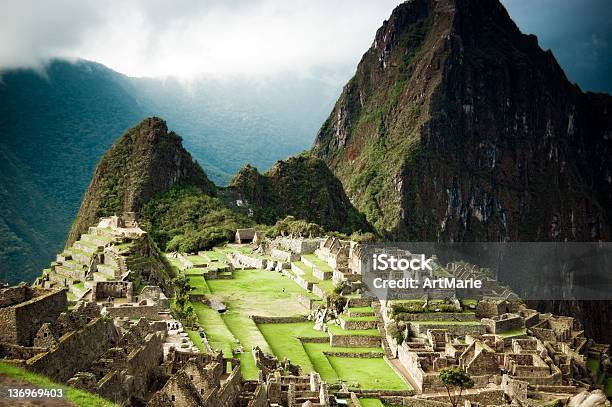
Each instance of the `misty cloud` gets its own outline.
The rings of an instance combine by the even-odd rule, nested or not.
[[[375,31],[401,0],[136,0],[132,1],[110,0],[3,0],[0,4],[0,68],[38,67],[52,57],[82,58],[100,62],[120,72],[133,76],[175,76],[190,78],[199,76],[274,75],[280,72],[309,73],[316,71],[341,72],[340,82],[347,80],[362,55],[372,42]],[[577,82],[585,89],[612,91],[612,61],[609,57],[612,40],[612,6],[610,0],[501,0],[522,31],[538,35],[542,47],[552,49],[570,79]]]
[[[155,76],[174,75],[178,76],[276,73],[283,71],[307,70],[314,67],[355,65],[361,55],[371,44],[375,31],[400,0],[354,1],[299,0],[291,1],[261,0],[208,1],[186,0],[169,2],[158,0],[118,1],[74,1],[58,0],[42,2],[11,0],[2,2],[0,6],[1,24],[0,67],[35,66],[52,57],[84,58],[100,62],[120,72],[135,76]]]

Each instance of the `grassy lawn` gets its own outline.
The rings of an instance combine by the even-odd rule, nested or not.
[[[321,376],[323,380],[330,382],[336,382],[341,378],[331,364],[327,355],[323,352],[351,352],[358,353],[383,352],[382,348],[367,348],[363,347],[355,348],[332,347],[327,343],[303,343],[303,346],[314,368]]]
[[[235,250],[228,247],[222,247],[224,248],[216,247],[211,251],[207,251],[206,253],[211,260],[214,261],[223,262],[227,263],[228,261],[226,254],[231,252]]]
[[[195,265],[204,265],[208,264],[208,261],[204,258],[198,255],[186,255],[185,257]]]
[[[349,307],[348,310],[350,312],[371,313],[374,313],[374,311],[372,307],[371,306],[367,306],[365,307]]]
[[[316,284],[328,295],[332,294],[334,289],[334,284],[332,280],[322,280],[318,278],[313,275],[312,269],[302,262],[301,261],[293,262],[293,264],[297,266],[303,273],[301,276],[305,281],[311,282]]]
[[[163,256],[164,254],[165,259],[169,262],[171,266],[175,268],[178,275],[178,271],[182,269],[182,265],[180,261],[176,258],[172,257],[169,256],[164,253]]]
[[[328,263],[319,258],[314,254],[307,254],[303,257],[307,259],[318,268],[323,271],[333,271],[332,267],[327,264]]]
[[[205,281],[210,292],[208,296],[224,303],[227,307],[227,311],[221,314],[200,303],[194,303],[199,320],[207,335],[211,347],[224,349],[224,354],[230,355],[233,348],[238,346],[237,339],[243,348],[243,352],[240,356],[242,376],[246,379],[255,379],[258,373],[251,352],[253,346],[258,346],[266,352],[272,353],[280,359],[287,357],[293,363],[301,365],[305,372],[317,370],[325,381],[359,381],[361,388],[400,389],[407,388],[384,359],[335,357],[333,361],[323,353],[327,351],[352,352],[381,352],[381,348],[331,348],[328,343],[302,343],[298,337],[328,337],[327,333],[314,330],[312,322],[255,325],[250,315],[268,316],[272,317],[305,315],[308,311],[297,302],[297,295],[312,295],[280,273],[257,270],[239,270],[234,272],[234,279],[212,280]],[[377,330],[344,331],[339,327],[335,327],[343,334],[380,335]]]
[[[79,406],[90,407],[108,407],[117,405],[96,395],[70,387],[56,383],[47,378],[0,361],[0,374],[8,376],[14,379],[26,382],[36,387],[54,389],[60,388],[64,389],[65,395],[67,400]]]
[[[526,329],[524,328],[520,328],[512,330],[499,334],[499,335],[503,337],[509,337],[523,335],[526,333]]]
[[[200,351],[206,353],[207,351],[202,341],[202,339],[197,331],[190,330],[186,330],[189,338]]]
[[[210,290],[206,280],[203,276],[194,276],[188,275],[189,284],[191,288],[190,294],[196,294],[205,295],[210,293]]]
[[[316,284],[327,294],[329,295],[333,293],[334,289],[334,284],[332,280],[319,280]]]
[[[355,348],[331,347],[328,342],[320,343],[303,343],[297,338],[304,337],[328,337],[324,332],[313,330],[313,322],[303,322],[299,323],[269,324],[259,324],[258,327],[270,345],[274,354],[280,359],[287,358],[293,363],[300,364],[305,372],[317,371],[325,381],[332,383],[341,380],[345,382],[358,381],[362,388],[393,389],[406,389],[405,385],[383,358],[350,358],[327,356],[324,352],[383,352],[380,347],[369,348],[365,347]],[[358,370],[352,372],[353,367]]]
[[[476,326],[481,324],[482,323],[478,320],[470,321],[450,321],[446,320],[432,321],[426,321],[417,320],[413,321],[410,321],[411,323],[421,325],[465,325]]]
[[[298,323],[260,324],[257,326],[269,344],[274,355],[281,359],[288,358],[292,363],[301,365],[305,372],[311,372],[315,369],[304,347],[298,337],[322,337],[327,338],[328,336],[325,332],[314,330],[312,322],[302,322]]]
[[[346,321],[376,321],[376,317],[374,316],[353,317],[350,317],[348,316],[344,315],[340,317]]]
[[[255,315],[272,317],[305,315],[308,311],[297,302],[298,295],[308,293],[291,280],[279,273],[259,270],[239,270],[234,273],[234,279],[214,280],[207,281],[211,297],[223,302],[227,307],[227,311],[223,314],[217,314],[233,337],[238,339],[243,347],[244,352],[241,356],[243,378],[249,379],[257,379],[257,372],[251,351],[254,346],[258,346],[265,352],[272,352],[266,340],[250,316]],[[205,332],[209,335],[209,330],[204,326]]]
[[[350,388],[352,382],[358,382],[361,389],[407,390],[409,387],[382,358],[349,358],[329,356],[328,360],[338,375],[343,381],[348,383]]]
[[[362,407],[385,407],[384,403],[381,402],[380,399],[370,398],[359,398],[360,404],[361,402]]]
[[[216,349],[221,349],[225,357],[232,357],[232,350],[236,345],[236,339],[226,325],[220,314],[206,305],[200,302],[192,302],[195,311],[200,325],[204,330],[211,348]]]

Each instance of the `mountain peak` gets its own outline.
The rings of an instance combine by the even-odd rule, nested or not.
[[[346,85],[333,110],[316,137],[312,152],[324,160],[341,181],[349,197],[377,228],[398,239],[500,240],[597,239],[609,237],[612,201],[608,174],[612,173],[610,132],[612,125],[609,95],[584,94],[568,80],[551,52],[542,50],[535,36],[522,34],[498,0],[412,0],[399,5],[378,31],[371,47],[363,56],[353,77]]]
[[[151,117],[145,119],[136,126],[130,129],[113,144],[100,161],[96,169],[92,180],[84,197],[78,214],[69,235],[68,244],[72,243],[101,217],[129,211],[138,212],[142,206],[153,197],[165,192],[174,186],[194,186],[211,195],[216,194],[216,188],[201,168],[183,147],[181,137],[173,132],[169,132],[165,121],[157,117]]]

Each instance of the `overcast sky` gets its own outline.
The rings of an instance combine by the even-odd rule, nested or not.
[[[0,0],[0,68],[39,66],[51,57],[84,58],[102,63],[120,72],[133,76],[179,76],[188,78],[200,75],[262,74],[271,75],[280,72],[306,72],[315,68],[338,70],[353,69],[362,54],[370,46],[376,29],[400,0],[134,0]],[[612,37],[612,0],[503,0],[511,15],[523,31],[537,34],[543,48],[552,48],[570,78],[588,89],[612,91],[611,45]]]

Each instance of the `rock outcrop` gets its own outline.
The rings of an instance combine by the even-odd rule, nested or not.
[[[165,122],[160,118],[148,118],[129,130],[111,146],[101,159],[96,169],[91,182],[84,196],[77,216],[70,231],[66,245],[69,246],[98,221],[100,217],[126,212],[138,212],[146,202],[155,196],[164,193],[174,186],[194,186],[200,188],[204,193],[212,195],[216,194],[216,187],[208,178],[199,165],[183,147],[181,138],[173,132],[169,132]]]

